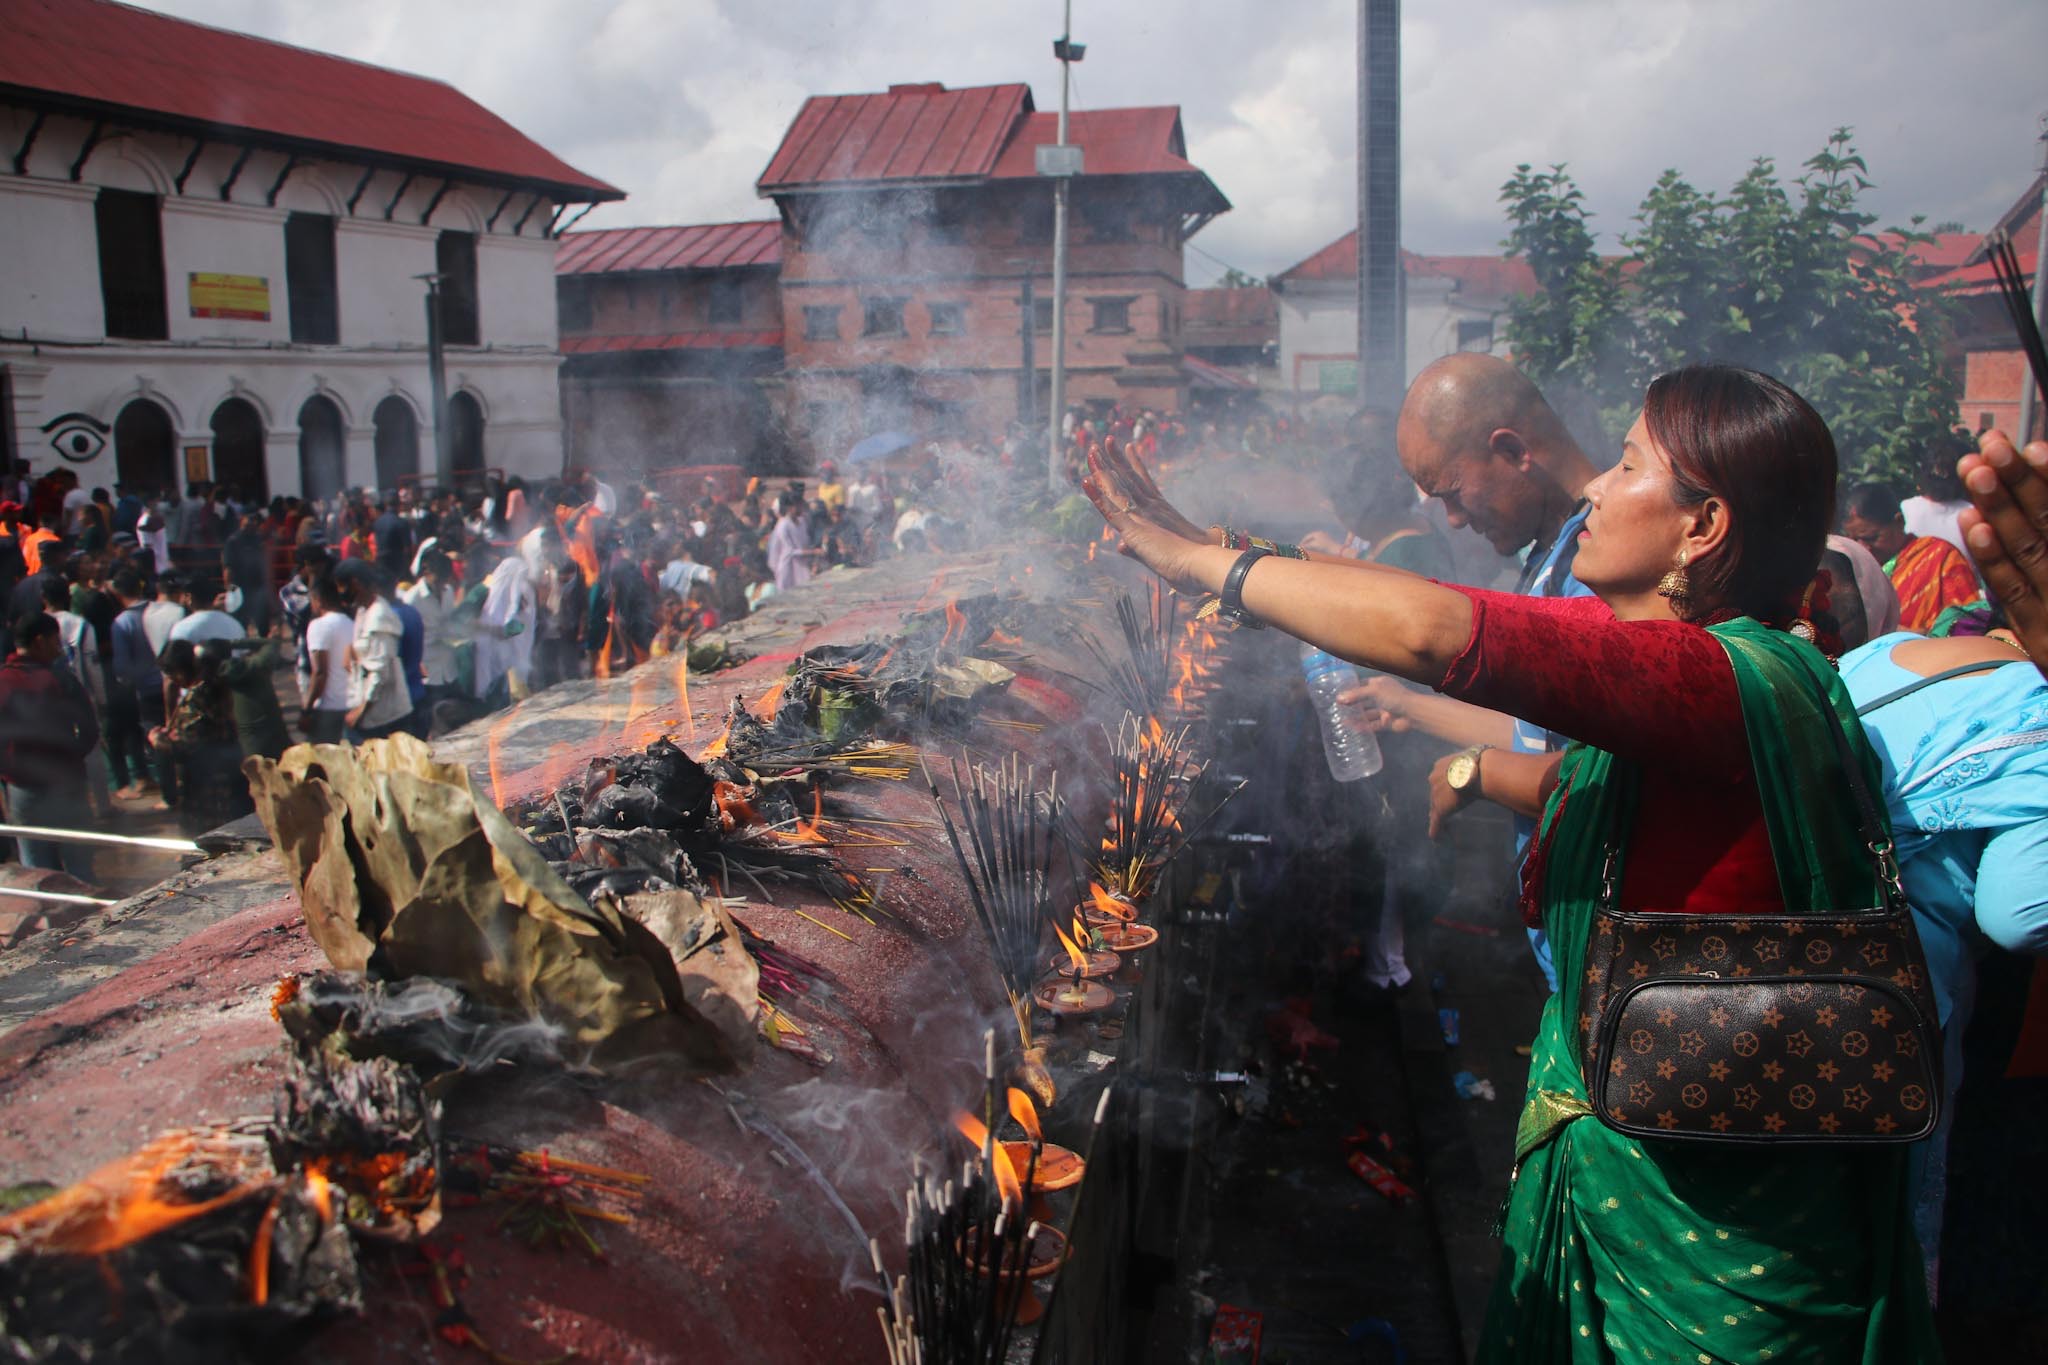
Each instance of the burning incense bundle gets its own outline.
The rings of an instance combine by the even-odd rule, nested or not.
[[[1051,864],[1060,809],[1055,773],[1043,793],[1035,788],[1035,772],[1015,756],[993,769],[976,764],[963,783],[958,762],[951,764],[958,825],[926,769],[926,780],[1017,1019],[1021,1041],[1029,1049],[1028,1000],[1036,975],[1042,928],[1051,910]]]
[[[1194,755],[1189,726],[1168,731],[1157,719],[1127,713],[1124,721],[1109,738],[1111,793],[1109,823],[1095,864],[1101,881],[1112,891],[1134,901],[1142,900],[1155,874],[1184,846],[1187,836],[1181,812],[1208,762]]]
[[[1118,623],[1126,645],[1126,657],[1116,658],[1094,639],[1084,636],[1084,643],[1109,682],[1109,688],[1129,711],[1137,715],[1159,715],[1167,701],[1174,678],[1173,645],[1178,602],[1159,585],[1152,585],[1148,611],[1141,611],[1129,595],[1120,596],[1116,604]]]
[[[1055,1272],[1065,1260],[1065,1237],[1025,1213],[1044,1142],[1036,1111],[1022,1090],[1008,1092],[1008,1108],[1026,1133],[1026,1165],[1020,1178],[1008,1144],[995,1140],[995,1035],[987,1032],[987,1092],[983,1097],[987,1124],[966,1112],[953,1121],[978,1154],[961,1169],[961,1179],[943,1184],[921,1166],[904,1195],[903,1246],[908,1269],[889,1284],[879,1240],[867,1242],[875,1269],[889,1291],[889,1305],[877,1309],[892,1365],[994,1365],[1010,1354],[1010,1334],[1019,1322],[1037,1320],[1038,1306],[1029,1281]]]
[[[1988,236],[1985,245],[1988,259],[2022,347],[2026,354],[2035,384],[2044,394],[2048,394],[2048,351],[2038,326],[2026,280],[2008,232],[2000,231]],[[2023,442],[2030,433],[2019,433],[2018,438]]]

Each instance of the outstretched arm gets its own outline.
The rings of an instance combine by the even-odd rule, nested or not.
[[[1465,595],[1413,575],[1358,562],[1333,563],[1269,557],[1259,560],[1243,584],[1243,605],[1260,620],[1344,659],[1432,686],[1441,681],[1471,635],[1472,609]],[[1196,540],[1163,525],[1139,510],[1144,489],[1131,483],[1129,475],[1094,458],[1084,488],[1123,541],[1123,548],[1181,591],[1219,594],[1240,552]],[[1366,574],[1374,575],[1370,591],[1359,591]]]

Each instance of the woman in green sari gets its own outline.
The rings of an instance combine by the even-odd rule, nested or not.
[[[1609,828],[1621,830],[1618,905],[1683,918],[1746,918],[1876,904],[1876,879],[1823,708],[1834,710],[1873,789],[1878,770],[1832,666],[1793,633],[1832,518],[1837,456],[1825,424],[1799,396],[1768,376],[1726,367],[1690,367],[1654,382],[1617,465],[1592,483],[1575,572],[1597,598],[1533,600],[1443,585],[1376,566],[1243,550],[1188,524],[1130,462],[1096,463],[1087,490],[1132,553],[1181,591],[1220,595],[1222,611],[1572,737],[1524,872],[1524,914],[1548,931],[1562,984],[1541,1019],[1504,1222],[1504,1255],[1479,1359],[1489,1362],[1919,1362],[1939,1359],[1910,1228],[1903,1148],[1715,1147],[1625,1136],[1591,1115],[1580,1059],[1586,1016],[1580,1005]],[[1812,1056],[1811,1093],[1824,1108],[1868,1101],[1840,1061]],[[1884,1066],[1880,1048],[1857,1065]]]

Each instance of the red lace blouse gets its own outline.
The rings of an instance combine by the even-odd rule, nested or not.
[[[1783,905],[1751,769],[1749,747],[1733,670],[1722,644],[1701,626],[1670,621],[1620,621],[1598,598],[1534,598],[1447,585],[1473,602],[1473,635],[1438,687],[1446,695],[1521,718],[1636,763],[1641,773],[1640,797],[1628,843],[1621,895],[1622,907],[1702,916],[1747,914]],[[1545,851],[1539,842],[1529,856],[1541,859]]]

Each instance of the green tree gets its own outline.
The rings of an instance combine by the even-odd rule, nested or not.
[[[1505,247],[1529,262],[1541,290],[1513,306],[1505,333],[1520,365],[1566,402],[1596,409],[1604,439],[1617,445],[1651,378],[1678,365],[1711,361],[1749,366],[1779,376],[1813,403],[1831,425],[1848,479],[1909,476],[1921,455],[1954,421],[1960,387],[1944,356],[1950,318],[1946,300],[1914,289],[1908,269],[1911,248],[1930,239],[1918,225],[1879,233],[1857,199],[1871,184],[1847,129],[1839,129],[1788,186],[1762,157],[1723,196],[1698,190],[1674,170],[1666,171],[1642,202],[1617,257],[1599,257],[1580,190],[1562,165],[1538,173],[1522,165],[1502,189],[1510,227]]]
[[[1227,267],[1214,287],[1229,289],[1252,288],[1261,286],[1266,282],[1235,267]]]

